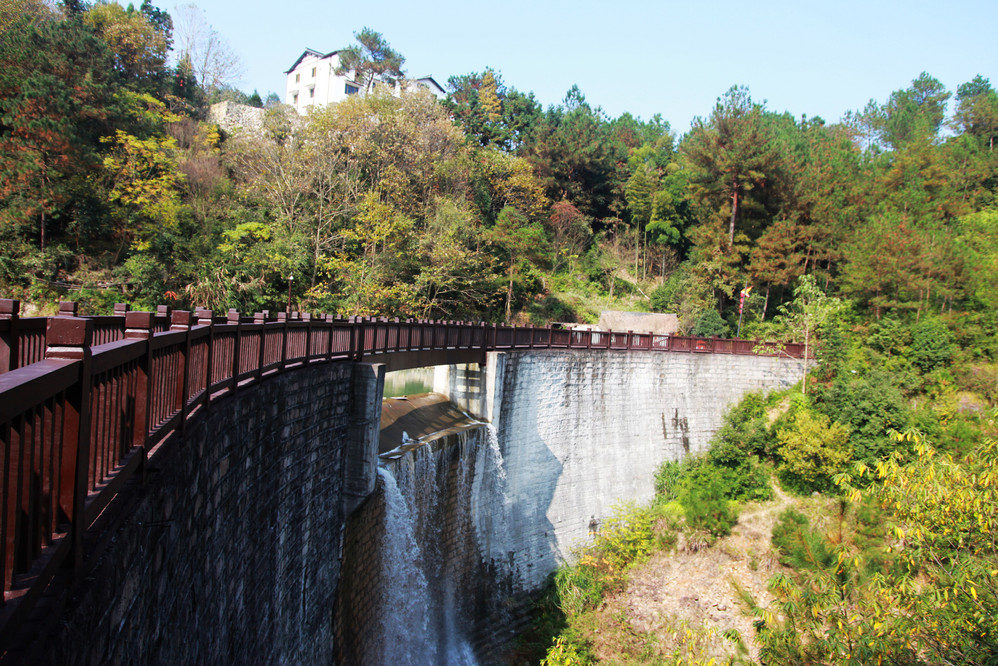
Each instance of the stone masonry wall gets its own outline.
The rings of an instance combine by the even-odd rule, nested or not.
[[[344,519],[344,459],[350,452],[354,374],[366,367],[340,363],[315,366],[276,376],[213,404],[207,415],[148,462],[145,485],[132,488],[129,509],[93,538],[92,549],[103,539],[113,543],[95,558],[94,566],[64,612],[61,632],[40,655],[41,664],[136,664],[333,663],[332,615],[340,565],[341,530]]]

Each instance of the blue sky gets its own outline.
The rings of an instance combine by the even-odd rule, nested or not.
[[[367,26],[381,33],[405,58],[409,76],[431,75],[445,87],[448,77],[491,67],[501,73],[504,82],[522,91],[533,91],[543,106],[559,103],[572,85],[577,83],[589,102],[615,117],[625,112],[647,119],[659,112],[678,135],[687,131],[694,116],[708,116],[717,98],[733,85],[748,85],[754,100],[767,102],[768,109],[837,122],[846,111],[862,109],[871,98],[883,103],[892,91],[905,88],[924,70],[952,90],[980,73],[998,87],[998,3],[994,0],[906,1],[767,2],[627,1],[610,2],[521,0],[492,3],[445,0],[429,3],[376,0],[372,2],[322,2],[245,0],[239,4],[221,0],[201,0],[194,3],[206,12],[208,21],[241,57],[246,68],[240,88],[284,94],[284,73],[306,47],[329,52],[353,43],[353,33]],[[176,5],[160,5],[171,12]]]

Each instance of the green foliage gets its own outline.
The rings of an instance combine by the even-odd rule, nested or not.
[[[952,335],[946,325],[937,318],[929,318],[924,319],[912,328],[911,335],[910,357],[912,362],[924,372],[928,372],[949,362],[953,354]]]
[[[805,408],[796,411],[790,426],[777,431],[777,438],[780,444],[777,454],[781,460],[778,470],[781,480],[788,486],[799,492],[808,493],[815,491],[828,492],[834,489],[833,480],[836,475],[844,471],[852,457],[848,428],[832,421],[825,415]]]
[[[687,525],[694,530],[703,530],[714,536],[724,536],[730,533],[731,528],[737,521],[737,514],[732,508],[727,499],[729,489],[718,468],[711,466],[703,466],[698,473],[690,477],[683,485],[678,498],[684,508]]]
[[[895,433],[895,438],[909,442],[916,456],[908,461],[896,453],[874,465],[858,465],[854,475],[844,474],[838,478],[848,500],[841,500],[837,533],[821,535],[798,514],[784,513],[773,534],[783,562],[796,566],[789,575],[776,576],[770,583],[778,602],[774,609],[753,608],[760,619],[761,656],[767,662],[794,663],[958,663],[989,664],[998,648],[998,571],[993,532],[998,520],[998,500],[993,470],[998,460],[998,444],[988,438],[961,460],[938,454],[917,432]],[[868,473],[875,480],[862,492],[853,483]]]
[[[781,392],[774,392],[767,395],[760,392],[751,392],[743,396],[741,400],[728,410],[714,440],[727,442],[737,447],[741,452],[765,458],[771,457],[775,451],[776,441],[774,434],[775,424],[771,424],[770,412],[774,421],[784,410],[780,410],[780,403],[786,395]]]
[[[815,408],[829,418],[848,427],[850,431],[849,441],[855,460],[872,462],[891,452],[896,446],[887,436],[888,429],[905,430],[909,417],[903,395],[890,376],[874,370],[844,373],[836,377],[829,387],[824,387],[816,395]]]
[[[678,461],[671,461],[667,460],[660,465],[656,471],[654,484],[656,499],[661,502],[665,503],[672,502],[678,499],[681,487],[681,482],[683,478],[684,467],[682,463]]]
[[[823,534],[811,528],[809,519],[803,514],[789,507],[781,513],[772,532],[772,545],[778,551],[781,564],[797,571],[808,569],[813,570],[827,569],[835,563],[835,554],[831,544]]]
[[[377,80],[383,81],[391,87],[403,75],[402,66],[406,59],[391,47],[381,34],[365,26],[360,32],[354,34],[358,44],[339,51],[339,64],[335,73],[351,75],[354,80],[361,83],[369,92]]]
[[[583,666],[594,662],[593,656],[586,646],[559,635],[541,662],[541,666]]]
[[[704,311],[697,320],[695,325],[691,331],[691,335],[703,337],[728,337],[729,333],[727,324],[723,320],[718,312],[712,308]]]

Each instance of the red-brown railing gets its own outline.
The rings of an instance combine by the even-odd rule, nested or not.
[[[82,535],[128,479],[141,468],[149,452],[185,427],[191,415],[209,407],[212,400],[272,373],[307,364],[340,360],[389,359],[391,354],[418,352],[473,352],[520,349],[588,349],[746,354],[765,353],[801,358],[802,346],[628,332],[584,331],[453,322],[324,317],[281,313],[271,319],[265,311],[244,319],[235,310],[216,320],[208,310],[187,311],[130,312],[120,306],[113,317],[78,318],[75,303],[62,304],[59,317],[19,319],[17,301],[0,301],[0,482],[4,486],[0,511],[0,571],[5,601],[0,611],[0,638],[28,612],[59,566],[82,563]]]

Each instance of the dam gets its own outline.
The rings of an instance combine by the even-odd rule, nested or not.
[[[447,329],[438,348],[394,322],[312,324],[306,320],[216,323],[206,314],[171,331],[156,332],[147,313],[129,313],[148,333],[91,347],[81,317],[50,324],[45,361],[0,375],[7,449],[28,438],[25,387],[36,387],[45,372],[106,372],[111,354],[153,357],[168,340],[187,351],[183,368],[202,368],[200,378],[162,383],[194,396],[157,416],[157,401],[150,397],[145,427],[121,427],[108,415],[93,417],[90,460],[114,459],[95,479],[77,510],[55,503],[57,531],[34,549],[22,546],[36,507],[45,507],[49,482],[34,483],[33,461],[14,464],[27,478],[25,501],[4,510],[13,533],[5,607],[4,661],[40,663],[493,663],[519,628],[530,600],[556,566],[587,540],[617,501],[650,499],[656,465],[703,450],[727,407],[747,391],[788,386],[797,380],[801,360],[780,354],[726,352],[718,341],[654,341],[629,334],[572,340],[558,347],[554,333],[513,331],[505,338],[481,326],[431,325]],[[380,451],[381,401],[386,372],[398,366],[418,367],[424,359],[439,361],[433,387],[477,424]],[[201,340],[240,340],[236,352],[218,352],[202,366],[191,349]],[[71,555],[50,570],[46,585],[31,593],[49,550],[68,542]],[[134,442],[146,433],[138,463],[103,441]],[[110,498],[99,512],[91,508],[102,491]],[[105,492],[130,465],[137,471]],[[76,530],[64,520],[76,515],[83,521]],[[333,353],[333,339],[343,340],[344,353]],[[249,357],[264,359],[254,367],[239,364]],[[90,391],[103,395],[94,379]]]

